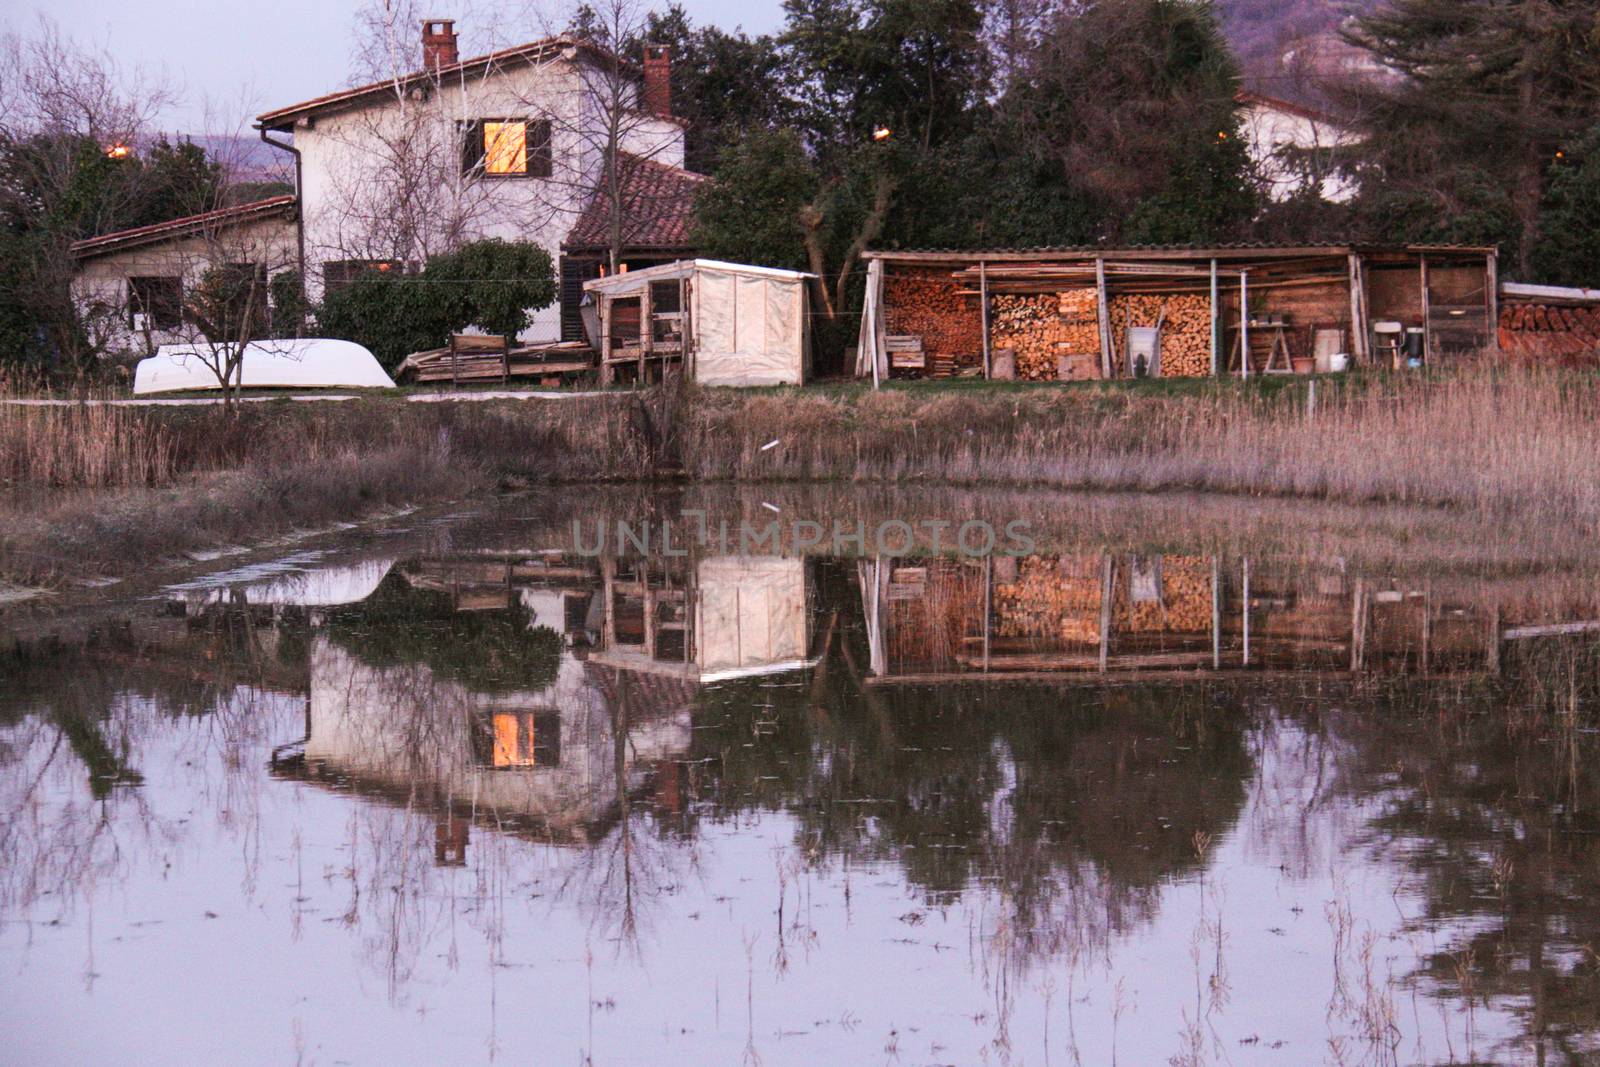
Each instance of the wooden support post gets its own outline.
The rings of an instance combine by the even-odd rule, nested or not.
[[[653,310],[650,283],[646,282],[639,296],[639,354],[637,364],[637,384],[642,386],[646,383],[647,359],[653,350],[653,329],[652,322]]]
[[[880,340],[884,333],[881,323],[881,309],[883,264],[881,259],[874,259],[869,262],[866,288],[864,320],[860,344],[866,347],[871,366],[871,375],[875,392],[880,386]]]
[[[1212,580],[1211,584],[1212,602],[1212,658],[1214,670],[1221,670],[1221,636],[1222,614],[1221,570],[1220,557],[1212,556]]]
[[[985,577],[983,619],[983,668],[985,672],[989,671],[991,660],[991,619],[993,611],[993,574],[994,564],[993,555],[985,556]]]
[[[1367,332],[1361,261],[1358,253],[1351,252],[1348,257],[1351,317],[1350,324],[1350,359],[1356,363],[1365,363],[1367,359]]]
[[[1486,641],[1487,645],[1486,654],[1486,668],[1491,675],[1498,676],[1501,672],[1501,637],[1500,605],[1496,603],[1492,609],[1487,627]]]
[[[1210,262],[1210,365],[1212,377],[1219,376],[1220,342],[1220,329],[1221,321],[1218,303],[1219,293],[1218,270],[1217,260],[1213,258]]]
[[[1351,645],[1351,673],[1359,672],[1364,669],[1367,626],[1367,607],[1365,586],[1363,579],[1357,578],[1354,583],[1352,602]]]
[[[1242,615],[1243,637],[1242,665],[1246,667],[1250,666],[1250,613],[1251,605],[1250,582],[1250,569],[1249,560],[1246,556],[1242,562]]]
[[[691,360],[690,329],[690,316],[688,304],[688,283],[686,278],[679,277],[678,285],[680,363],[685,379],[692,381],[693,370]]]
[[[1421,628],[1421,649],[1420,654],[1421,672],[1425,677],[1429,672],[1431,657],[1432,631],[1432,606],[1431,579],[1424,583],[1423,600],[1423,612]]]
[[[1241,303],[1240,310],[1240,339],[1241,379],[1248,380],[1250,371],[1251,353],[1249,331],[1249,310],[1248,271],[1240,271],[1240,282]]]
[[[1430,280],[1429,262],[1426,254],[1421,254],[1420,259],[1420,304],[1423,334],[1423,362],[1425,366],[1432,362],[1432,338]]]
[[[987,280],[986,261],[980,260],[980,291],[983,369],[984,379],[990,379],[991,373],[990,307]]]
[[[1114,348],[1111,334],[1104,257],[1097,257],[1096,262],[1097,312],[1101,351],[1102,377],[1108,379],[1113,377],[1113,362]]]
[[[1102,578],[1102,596],[1100,616],[1099,652],[1098,659],[1100,673],[1108,671],[1114,587],[1114,561],[1111,555],[1107,554],[1103,557]]]
[[[1486,264],[1486,292],[1489,336],[1488,341],[1489,351],[1497,355],[1500,353],[1499,340],[1499,293],[1498,270],[1498,250],[1489,252]]]
[[[611,360],[612,354],[611,321],[612,316],[611,297],[607,294],[601,294],[599,310],[600,345],[600,385],[605,386],[613,385],[615,371]]]

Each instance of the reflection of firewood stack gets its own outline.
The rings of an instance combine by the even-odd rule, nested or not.
[[[1059,380],[1064,366],[1067,381],[1099,377],[1099,339],[1096,290],[1074,289],[1038,295],[995,295],[991,301],[991,345],[995,348],[1010,348],[1016,352],[1016,377],[1027,380]]]
[[[1132,573],[1118,583],[1115,608],[1116,629],[1128,633],[1188,633],[1209,631],[1212,619],[1211,586],[1212,574],[1210,564],[1206,557],[1184,556],[1164,556],[1159,561],[1160,599],[1140,599],[1135,596]]]
[[[1131,327],[1153,327],[1161,323],[1161,373],[1165,376],[1203,376],[1210,373],[1211,347],[1211,317],[1209,297],[1200,295],[1155,295],[1123,294],[1110,299],[1110,320],[1118,367],[1126,369],[1127,330]]]
[[[994,599],[999,636],[1033,638],[1070,644],[1099,644],[1099,622],[1102,590],[1100,564],[1096,558],[1066,558],[1059,561],[1041,557],[1028,557],[1019,562],[1016,582],[995,584]]]

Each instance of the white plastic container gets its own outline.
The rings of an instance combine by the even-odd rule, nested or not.
[[[1348,369],[1349,363],[1349,358],[1347,353],[1335,353],[1327,356],[1328,364],[1328,370],[1332,373],[1343,373]]]

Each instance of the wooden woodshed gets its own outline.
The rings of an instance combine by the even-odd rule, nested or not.
[[[1497,249],[1459,246],[1318,246],[1238,245],[1219,247],[1056,248],[1023,250],[867,252],[867,288],[856,370],[858,376],[978,376],[1048,380],[1306,372],[1338,368],[1341,356],[1352,365],[1398,366],[1447,360],[1494,349],[1499,318]]]

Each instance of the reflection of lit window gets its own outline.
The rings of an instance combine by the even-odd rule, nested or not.
[[[506,769],[560,766],[560,714],[552,711],[497,710],[482,714],[476,719],[473,737],[475,757],[479,764],[497,769]]]

